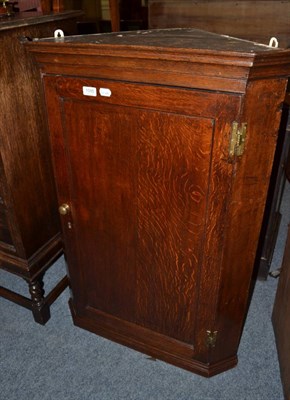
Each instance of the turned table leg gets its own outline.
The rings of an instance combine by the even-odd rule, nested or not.
[[[38,323],[43,325],[47,322],[50,317],[50,310],[49,306],[46,302],[44,296],[44,292],[43,285],[44,287],[43,278],[43,274],[36,279],[32,281],[28,281],[30,296],[31,294],[31,309],[33,314],[34,320]]]

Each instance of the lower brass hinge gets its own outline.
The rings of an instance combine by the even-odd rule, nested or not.
[[[208,330],[206,332],[206,343],[207,347],[212,348],[214,348],[216,344],[217,337],[218,331],[214,331]]]
[[[244,153],[246,136],[247,132],[247,123],[241,123],[240,126],[238,122],[234,122],[232,123],[231,134],[229,153],[230,157],[239,156],[240,156]]]

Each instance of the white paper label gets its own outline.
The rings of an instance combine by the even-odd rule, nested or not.
[[[95,87],[91,87],[83,86],[83,95],[87,96],[91,96],[96,97],[97,95],[97,89]]]
[[[99,91],[100,95],[104,97],[111,97],[111,93],[112,94],[110,89],[108,88],[100,88]]]

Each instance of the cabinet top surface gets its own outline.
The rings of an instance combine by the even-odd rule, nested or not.
[[[290,51],[279,49],[275,49],[266,45],[224,35],[217,34],[201,30],[189,28],[177,28],[173,29],[159,29],[139,31],[99,34],[71,36],[59,39],[49,38],[37,41],[42,43],[51,44],[78,46],[100,48],[104,46],[118,46],[118,48],[127,47],[131,48],[153,50],[157,48],[166,50],[173,49],[176,51],[196,51],[209,52],[245,53],[249,54],[287,52],[290,58]]]
[[[171,85],[232,92],[245,93],[248,79],[281,78],[287,79],[290,74],[290,50],[274,48],[265,45],[214,33],[190,28],[180,28],[176,29],[164,29],[75,36],[60,38],[35,39],[34,41],[25,43],[28,49],[34,54],[35,58],[43,72],[56,75],[81,76],[115,79],[122,79],[129,81]]]

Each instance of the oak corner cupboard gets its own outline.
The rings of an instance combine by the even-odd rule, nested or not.
[[[205,376],[212,376],[236,365],[238,347],[246,313],[254,261],[269,181],[290,64],[290,51],[270,48],[266,46],[193,29],[169,29],[40,40],[26,44],[41,68],[47,107],[55,173],[71,290],[70,304],[74,322],[78,326],[183,368]]]

